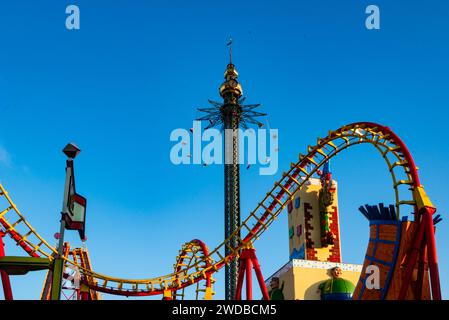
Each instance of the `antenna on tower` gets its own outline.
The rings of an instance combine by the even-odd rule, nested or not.
[[[229,37],[229,39],[227,45],[229,47],[230,63],[231,65],[232,63],[232,45],[233,41],[232,37]]]

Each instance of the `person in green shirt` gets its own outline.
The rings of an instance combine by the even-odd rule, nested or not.
[[[284,281],[281,286],[280,288],[279,283],[279,278],[277,277],[272,277],[270,281],[270,285],[271,289],[268,293],[269,293],[270,300],[284,300],[283,290],[284,286]]]
[[[335,267],[331,269],[331,274],[332,278],[320,284],[318,289],[321,294],[321,300],[351,300],[355,287],[351,281],[341,278],[342,272],[341,267]]]

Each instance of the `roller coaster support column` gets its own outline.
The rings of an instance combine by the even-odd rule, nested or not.
[[[424,255],[427,248],[427,253],[431,287],[433,300],[441,300],[441,292],[436,251],[435,234],[435,230],[432,216],[436,211],[436,209],[427,197],[421,185],[415,189],[415,199],[417,200],[418,214],[415,220],[420,218],[411,250],[408,255],[404,279],[397,299],[402,300],[406,298],[407,292],[410,286],[412,277],[418,258],[419,254]],[[420,287],[423,283],[417,283],[419,293]]]
[[[435,231],[432,214],[437,210],[433,209],[432,212],[429,207],[427,214],[422,217],[427,219],[426,226],[426,236],[424,240],[427,242],[428,260],[432,290],[432,296],[434,300],[441,300],[441,290],[440,286],[438,265],[437,258],[435,236]]]
[[[3,271],[0,271],[4,293],[5,300],[13,300],[13,298],[11,286],[9,276],[6,271],[1,270]],[[4,257],[5,255],[4,247],[3,238],[6,234],[2,231],[0,231],[0,257]]]
[[[246,272],[246,296],[247,300],[252,300],[252,282],[251,265],[253,266],[262,294],[264,300],[269,300],[269,296],[268,291],[265,284],[258,260],[255,253],[255,249],[251,246],[242,250],[239,260],[239,271],[237,284],[235,296],[235,300],[242,300],[242,290],[244,277]]]
[[[83,281],[80,285],[79,292],[79,296],[80,300],[89,300],[89,288]]]

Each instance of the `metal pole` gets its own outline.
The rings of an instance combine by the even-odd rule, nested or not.
[[[225,229],[225,239],[228,239],[238,228],[240,224],[240,206],[239,151],[239,140],[238,133],[239,121],[229,109],[224,116],[225,140]],[[233,257],[231,261],[225,267],[225,296],[226,300],[231,300],[235,296],[238,273],[238,262],[236,257]],[[241,233],[237,232],[235,236],[230,239],[229,244],[231,246],[226,246],[225,251],[226,257],[231,254],[230,248],[234,248],[238,246]],[[233,109],[238,107],[237,105],[229,104]]]
[[[68,208],[67,206],[69,193],[70,183],[72,178],[73,166],[73,160],[69,158],[66,162],[66,175],[61,215],[60,226],[58,249],[58,254],[55,258],[53,264],[52,288],[51,291],[51,300],[60,300],[62,283],[63,269],[63,260],[62,258],[63,254],[64,240],[65,224],[65,220],[62,214],[68,213]]]
[[[404,275],[402,281],[400,291],[398,296],[398,300],[403,300],[406,298],[407,292],[411,283],[413,273],[422,244],[425,233],[425,229],[427,220],[423,217],[419,223],[416,232],[415,230],[415,235],[412,247],[409,253],[408,252],[406,267],[404,271]]]
[[[246,299],[248,300],[252,300],[252,266],[251,259],[247,259],[246,262]]]
[[[252,261],[254,270],[261,290],[262,294],[264,300],[270,300],[270,299],[267,288],[265,284],[265,283],[257,257],[255,253],[255,250],[254,249]]]
[[[425,273],[425,263],[427,259],[426,254],[427,247],[426,246],[426,236],[424,236],[424,241],[423,239],[421,250],[419,254],[418,263],[418,269],[416,285],[415,290],[415,299],[418,300],[422,300],[422,290],[424,285],[425,279],[424,277]]]
[[[436,211],[426,207],[426,211],[422,219],[427,219],[426,228],[426,235],[428,254],[428,260],[430,276],[432,293],[432,300],[441,300],[441,291],[439,278],[438,263],[437,258],[435,237],[435,233],[432,215]]]
[[[0,270],[5,300],[13,300],[13,296],[9,276],[6,271],[2,270],[1,272]],[[5,255],[4,247],[3,238],[6,234],[2,231],[0,231],[0,257],[4,257]]]

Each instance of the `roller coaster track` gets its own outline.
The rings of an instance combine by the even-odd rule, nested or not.
[[[90,289],[85,291],[85,296],[82,297],[80,283],[89,283],[93,281],[93,279],[87,279],[80,277],[78,285],[75,283],[77,279],[75,279],[76,275],[76,270],[73,269],[76,265],[76,269],[83,268],[83,269],[92,270],[89,254],[87,248],[71,248],[69,243],[65,241],[63,249],[63,255],[65,259],[64,263],[63,286],[64,290],[68,290],[73,292],[71,296],[72,297],[76,296],[77,300],[83,299],[94,300],[101,300],[101,297],[99,293]],[[50,268],[47,272],[41,294],[41,300],[50,300],[51,296],[52,278],[53,272]],[[68,269],[73,272],[69,274]],[[67,264],[69,260],[71,264]],[[64,293],[64,296],[68,297]]]
[[[176,263],[174,266],[174,274],[176,275],[175,284],[181,286],[181,281],[180,274],[187,278],[191,265],[195,266],[196,271],[209,268],[214,263],[208,256],[209,254],[208,249],[204,243],[201,240],[195,239],[183,245],[176,259]],[[205,284],[205,288],[200,288],[200,282],[196,282],[196,300],[198,300],[201,293],[204,293],[204,300],[211,300],[214,293],[212,290],[212,284],[215,282],[210,273],[206,275]],[[174,300],[180,298],[184,301],[185,295],[185,287],[180,290],[181,294],[174,290],[171,294]],[[197,263],[198,261],[202,261],[202,263]]]
[[[371,144],[381,155],[387,164],[392,180],[392,185],[394,190],[396,213],[399,219],[400,213],[404,207],[410,207],[414,212],[416,221],[420,220],[419,210],[432,205],[420,183],[416,167],[411,155],[402,140],[387,127],[374,123],[360,122],[344,126],[334,131],[330,131],[326,137],[318,139],[315,146],[309,146],[305,155],[300,154],[297,163],[292,163],[288,171],[283,173],[281,178],[275,182],[273,187],[230,237],[207,254],[182,268],[176,268],[173,273],[153,278],[136,280],[111,277],[84,268],[80,268],[86,279],[90,279],[89,286],[92,290],[105,293],[127,296],[146,296],[163,294],[169,291],[175,292],[207,278],[231,261],[232,257],[238,257],[241,250],[253,244],[270,226],[293,198],[295,194],[317,171],[323,164],[341,152],[353,146],[361,144]],[[52,259],[57,250],[47,242],[36,232],[10,199],[4,188],[0,184],[0,196],[5,197],[9,205],[6,209],[0,212],[0,223],[15,242],[31,256],[42,256]],[[238,237],[238,245],[233,247],[229,244],[234,237]],[[226,248],[231,253],[227,256],[223,254]],[[245,237],[239,237],[241,233],[246,233]],[[69,259],[66,264],[74,264]]]

